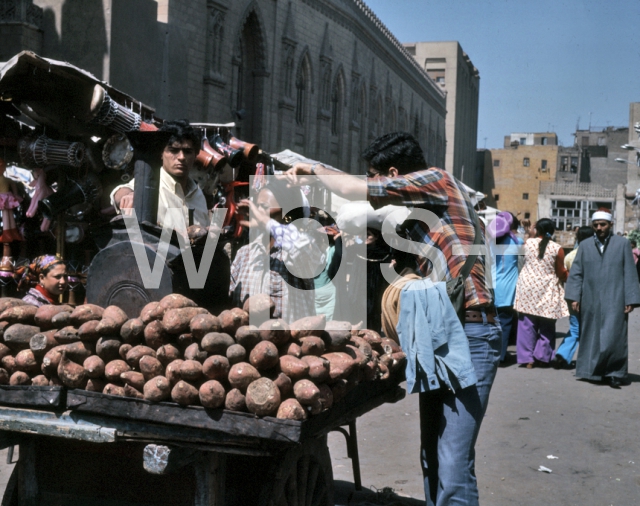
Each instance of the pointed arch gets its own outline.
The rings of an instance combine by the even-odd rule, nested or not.
[[[310,95],[313,91],[313,78],[311,60],[308,47],[305,47],[301,54],[296,71],[295,85],[296,91],[296,124],[302,126],[306,124],[308,117]]]
[[[342,65],[340,65],[336,71],[332,86],[331,97],[331,134],[335,136],[339,135],[342,131],[343,115],[343,110],[346,102],[345,85],[346,81]]]

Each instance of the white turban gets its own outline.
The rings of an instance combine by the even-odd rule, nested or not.
[[[591,218],[592,221],[601,220],[605,220],[611,222],[612,222],[612,215],[610,212],[602,211],[598,211],[594,212]]]

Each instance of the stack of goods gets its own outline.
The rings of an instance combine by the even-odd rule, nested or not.
[[[182,295],[172,294],[144,307],[138,318],[130,319],[117,305],[104,308],[91,304],[74,307],[66,305],[31,306],[18,299],[0,298],[0,384],[58,386],[155,401],[173,401],[183,406],[200,405],[206,408],[219,408],[287,419],[301,420],[324,411],[360,382],[386,379],[394,371],[403,368],[405,356],[398,344],[370,330],[354,330],[348,322],[326,321],[324,316],[306,317],[289,326],[284,320],[268,319],[274,306],[269,296],[259,295],[247,299],[244,309],[234,308],[215,316]],[[249,308],[265,320],[259,327],[249,325]]]

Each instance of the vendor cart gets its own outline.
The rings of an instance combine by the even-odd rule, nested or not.
[[[350,457],[358,457],[355,442],[355,419],[385,402],[396,402],[406,395],[397,378],[358,384],[329,410],[300,422],[199,407],[181,407],[172,403],[151,403],[147,401],[55,387],[0,387],[0,448],[19,446],[19,457],[2,500],[2,506],[27,505],[158,506],[203,505],[268,505],[333,506],[333,478],[326,433],[339,429],[348,436]],[[350,435],[343,427],[349,425]]]

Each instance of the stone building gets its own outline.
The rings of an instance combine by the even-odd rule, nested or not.
[[[447,138],[445,168],[469,186],[478,189],[476,178],[476,156],[478,121],[479,91],[480,78],[478,70],[456,40],[446,42],[421,42],[404,44],[417,61],[447,94],[446,139]]]
[[[86,70],[155,109],[159,118],[188,118],[194,122],[237,122],[236,135],[274,153],[286,147],[355,173],[365,169],[359,156],[363,148],[381,133],[397,130],[407,130],[417,136],[431,165],[445,166],[445,93],[427,74],[362,0],[146,0],[3,0],[0,4],[0,46],[3,60],[23,49],[33,50],[45,57],[68,61]],[[9,49],[6,35],[17,30],[22,32],[22,42]]]

